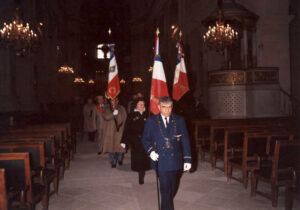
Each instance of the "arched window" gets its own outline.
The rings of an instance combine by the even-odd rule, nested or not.
[[[105,54],[103,50],[103,48],[104,44],[98,44],[97,47],[97,59],[104,59],[105,58]]]
[[[98,44],[97,47],[97,59],[109,59],[110,57],[110,55],[109,46],[105,44]]]

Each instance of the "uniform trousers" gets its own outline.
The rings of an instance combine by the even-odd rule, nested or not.
[[[158,171],[159,180],[160,184],[161,200],[161,210],[174,210],[174,205],[173,200],[177,192],[179,185],[180,180],[182,173],[181,171]]]

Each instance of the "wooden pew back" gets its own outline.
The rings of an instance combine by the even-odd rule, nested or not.
[[[31,168],[34,169],[41,167],[45,167],[45,151],[44,142],[21,142],[15,143],[17,142],[5,143],[1,142],[0,145],[0,151],[3,150],[8,150],[11,152],[19,153],[18,152],[24,153],[28,152],[30,155],[30,160]]]
[[[4,168],[0,168],[0,209],[3,210],[7,210],[8,207],[7,203],[8,197],[7,199],[6,183],[5,174],[5,170]]]
[[[27,198],[30,202],[32,200],[32,196],[30,190],[31,188],[32,190],[31,172],[30,163],[29,153],[0,153],[0,168],[4,168],[6,172],[6,178],[7,192],[9,192],[11,188],[16,189],[16,188],[22,190],[28,188],[27,194]]]
[[[45,144],[45,156],[48,158],[55,157],[56,151],[55,144],[55,140],[53,136],[44,136],[40,134],[37,135],[36,133],[32,134],[27,133],[26,135],[20,134],[15,134],[17,135],[12,134],[0,137],[0,143],[10,143],[29,142],[44,142]]]
[[[300,149],[300,141],[291,141],[285,140],[287,141],[280,140],[276,140],[273,159],[272,174],[273,179],[278,181],[278,178],[283,171],[290,169],[294,171],[294,173],[295,173],[299,173],[295,176],[296,178],[298,174],[299,175],[300,164],[300,157],[299,153]]]

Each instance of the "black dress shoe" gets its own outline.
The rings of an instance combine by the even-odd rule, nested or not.
[[[111,167],[112,168],[116,168],[116,164],[112,164]]]
[[[142,185],[144,184],[145,171],[139,171],[138,176],[139,174],[139,184]]]
[[[120,166],[123,165],[123,161],[119,161],[118,163]]]

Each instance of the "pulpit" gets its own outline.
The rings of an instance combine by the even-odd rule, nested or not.
[[[282,102],[281,91],[278,78],[278,73],[279,69],[275,67],[260,67],[244,70],[226,70],[210,71],[208,75],[209,91],[209,108],[211,119],[222,119],[245,118],[276,117],[285,116],[281,106]]]

